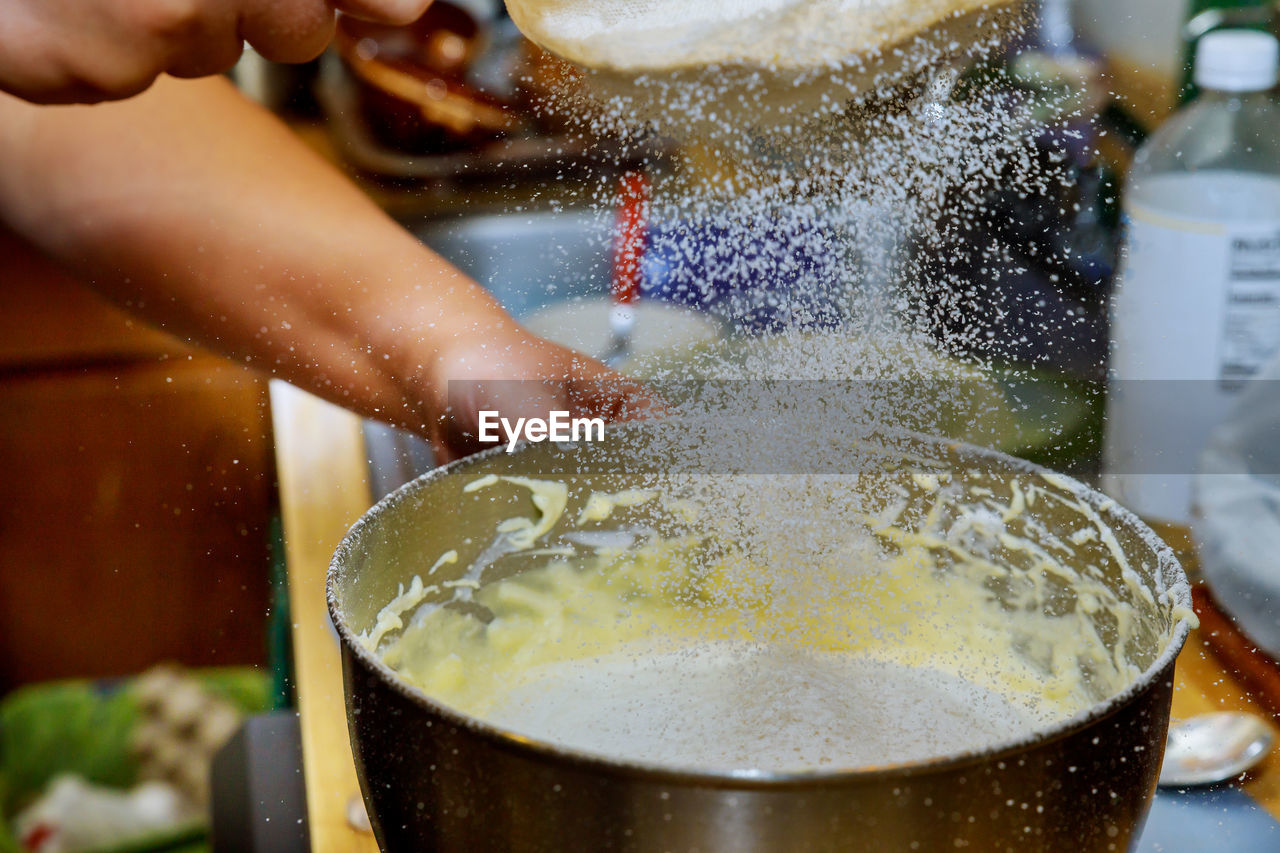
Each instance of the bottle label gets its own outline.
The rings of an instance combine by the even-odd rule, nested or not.
[[[1233,389],[1262,370],[1280,349],[1280,226],[1246,232],[1238,230],[1230,237],[1230,268],[1226,289],[1226,303],[1222,339],[1220,380],[1226,388]]]
[[[1244,381],[1259,373],[1280,351],[1280,220],[1220,221],[1173,216],[1131,203],[1127,211],[1127,251],[1112,303],[1112,357],[1105,454],[1106,489],[1142,516],[1184,523],[1191,515],[1192,483],[1198,460],[1214,427],[1225,418]]]
[[[1132,205],[1127,214],[1127,251],[1113,303],[1113,375],[1122,379],[1216,380],[1230,387],[1258,373],[1280,349],[1280,221],[1235,223],[1182,219]]]

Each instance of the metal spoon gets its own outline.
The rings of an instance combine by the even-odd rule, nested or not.
[[[1166,751],[1158,782],[1161,787],[1185,787],[1215,784],[1237,776],[1254,767],[1271,749],[1274,741],[1272,733],[1264,721],[1250,713],[1222,712],[1195,716],[1172,725],[1169,731]]]
[[[624,174],[620,181],[620,206],[617,217],[611,288],[613,303],[609,319],[612,344],[601,360],[610,367],[617,367],[630,357],[636,315],[635,309],[642,281],[642,261],[648,229],[649,207],[651,191],[648,178],[644,172],[632,170]]]

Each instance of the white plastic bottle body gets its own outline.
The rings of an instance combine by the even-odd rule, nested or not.
[[[1143,515],[1160,521],[1187,522],[1191,515],[1192,485],[1196,462],[1213,428],[1224,418],[1245,382],[1265,367],[1280,348],[1280,110],[1266,93],[1235,94],[1211,92],[1199,103],[1175,117],[1143,148],[1135,162],[1126,193],[1126,250],[1112,303],[1112,345],[1103,485],[1117,500]]]

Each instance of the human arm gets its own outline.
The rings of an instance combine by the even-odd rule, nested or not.
[[[475,447],[461,432],[473,426],[474,411],[447,413],[449,380],[529,379],[525,387],[508,386],[492,407],[530,410],[554,404],[574,413],[620,418],[650,404],[637,386],[589,359],[529,335],[483,289],[426,248],[269,114],[244,100],[224,80],[178,81],[164,78],[137,99],[88,107],[37,107],[0,94],[0,219],[117,302],[176,334],[282,377],[363,414],[413,429],[454,455]],[[541,379],[559,383],[542,389]]]

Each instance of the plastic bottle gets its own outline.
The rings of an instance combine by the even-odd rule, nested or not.
[[[1133,164],[1126,192],[1126,251],[1112,305],[1112,344],[1103,486],[1123,504],[1153,520],[1182,523],[1190,520],[1192,480],[1197,460],[1214,426],[1223,419],[1245,382],[1261,370],[1280,349],[1280,108],[1270,94],[1280,75],[1280,45],[1271,34],[1248,30],[1220,30],[1205,36],[1198,45],[1195,76],[1202,97],[1173,116],[1141,149]]]
[[[1199,39],[1206,33],[1225,28],[1257,29],[1265,32],[1272,27],[1280,12],[1273,0],[1191,0],[1186,9],[1185,24],[1182,30],[1185,46],[1185,63],[1186,77],[1182,82],[1181,97],[1183,104],[1199,94],[1193,79],[1195,53]]]

